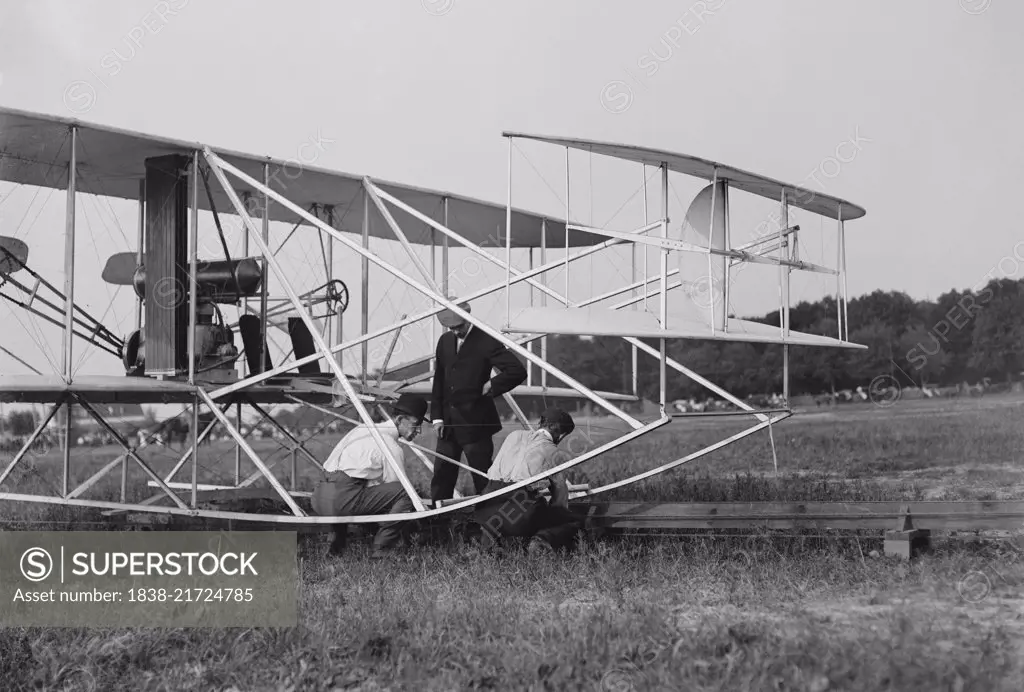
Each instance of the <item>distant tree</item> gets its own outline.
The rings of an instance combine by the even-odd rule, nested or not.
[[[817,333],[813,331],[816,325],[820,324],[824,319],[836,317],[836,306],[835,299],[829,295],[821,300],[811,303],[804,301],[790,308],[790,329],[798,331]],[[838,332],[834,331],[827,335],[834,335]]]
[[[894,359],[902,371],[918,385],[925,383],[939,383],[944,379],[954,361],[955,355],[950,347],[944,348],[942,342],[936,339],[934,333],[921,328],[908,331],[900,338],[896,356]]]
[[[1024,302],[1024,291],[1020,282],[1007,280],[990,283],[988,287],[993,292],[993,298],[977,315],[974,326],[968,364],[978,375],[1009,380],[1024,368]]]
[[[850,341],[867,346],[866,350],[851,351],[847,357],[846,366],[850,386],[867,386],[873,378],[883,374],[890,374],[894,369],[893,361],[898,345],[892,328],[877,321],[850,332]]]
[[[31,411],[13,411],[8,415],[6,423],[8,430],[12,435],[19,436],[25,436],[33,433],[36,426],[35,417]]]
[[[926,307],[925,334],[916,353],[912,357],[920,358],[922,354],[930,359],[932,354],[941,353],[943,357],[944,367],[940,376],[947,383],[958,382],[968,375],[969,360],[977,318],[991,301],[993,293],[983,291],[978,294],[968,291],[953,290],[939,296],[936,302]]]
[[[715,357],[714,365],[710,370],[712,380],[724,386],[726,390],[739,396],[743,397],[752,392],[750,386],[752,382],[751,375],[757,373],[760,356],[753,344],[738,342],[727,342],[722,345]]]
[[[848,310],[851,327],[865,326],[873,323],[877,323],[889,329],[893,336],[898,337],[908,329],[919,326],[921,319],[917,303],[905,293],[876,291],[849,301]],[[850,329],[851,336],[854,329]]]
[[[669,341],[667,349],[669,356],[685,367],[721,385],[723,377],[732,373],[732,364],[727,367],[722,364],[720,344],[710,341],[698,341],[686,339]],[[669,398],[696,398],[701,399],[711,396],[711,392],[701,385],[685,375],[670,368],[667,372],[667,386]],[[654,389],[655,395],[658,390],[657,360],[647,357],[655,370]]]
[[[846,386],[845,380],[849,379],[847,375],[847,359],[849,355],[848,350],[837,348],[808,348],[805,355],[801,355],[800,366],[797,372],[803,374],[801,389],[808,393],[834,392]],[[835,337],[838,333],[838,321],[827,316],[818,322],[809,331],[816,334]]]

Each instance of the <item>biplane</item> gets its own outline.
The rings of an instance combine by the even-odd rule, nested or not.
[[[303,165],[297,175],[288,174],[290,162],[35,113],[0,108],[0,182],[67,191],[63,291],[32,267],[32,238],[0,237],[0,296],[62,330],[60,371],[48,376],[5,348],[34,374],[0,374],[0,401],[49,405],[48,415],[13,459],[0,470],[0,500],[99,508],[107,513],[153,513],[291,525],[378,522],[379,516],[320,517],[300,508],[293,458],[290,487],[251,446],[240,426],[243,407],[281,428],[262,408],[269,404],[294,403],[355,423],[372,423],[374,409],[408,391],[429,395],[434,341],[426,344],[428,354],[400,365],[389,364],[400,332],[415,324],[433,324],[445,308],[494,337],[541,372],[504,397],[521,426],[532,426],[516,399],[526,396],[577,397],[625,424],[625,432],[533,478],[486,496],[460,496],[433,504],[421,498],[376,431],[374,436],[413,503],[414,510],[388,519],[413,520],[442,516],[589,462],[674,421],[665,390],[668,368],[694,380],[753,420],[748,428],[701,449],[600,487],[570,486],[572,499],[579,501],[667,472],[792,416],[789,404],[789,348],[793,345],[845,349],[866,348],[848,340],[844,225],[866,213],[853,203],[701,158],[629,145],[508,132],[508,199],[502,204]],[[644,186],[644,221],[631,230],[613,230],[573,222],[569,209],[569,150],[615,159],[660,174],[661,213],[650,219]],[[666,342],[679,339],[782,345],[784,353],[783,407],[757,409],[667,354]],[[125,452],[72,488],[74,446],[64,434],[60,491],[49,496],[12,487],[13,472],[62,406],[83,408],[118,441]],[[104,404],[171,403],[192,410],[192,445],[167,474],[160,475],[138,454],[146,442],[134,444],[104,421]],[[546,339],[554,334],[622,338],[632,349],[632,392],[594,391],[547,360]],[[110,257],[100,272],[76,268],[81,246],[75,196],[85,193],[138,204],[137,246]],[[566,212],[563,218],[512,207],[513,141],[524,140],[566,149]],[[836,278],[838,334],[818,336],[789,329],[790,273],[815,272]],[[778,267],[780,325],[763,324],[729,314],[731,277],[744,263]],[[136,328],[123,339],[75,302],[76,283],[85,279],[134,291]],[[320,242],[325,275],[306,291],[270,245],[270,223],[288,224]],[[569,300],[570,265],[616,248],[633,251],[630,281]],[[779,228],[745,244],[734,242],[729,195],[735,190],[779,204]],[[369,328],[370,265],[408,287],[426,307],[398,311],[402,316],[381,328]],[[788,223],[792,207],[836,221],[836,267],[813,263],[799,257],[800,226]],[[233,484],[200,484],[197,478],[197,448],[216,425],[228,433],[236,449]],[[213,510],[198,500],[208,490],[243,493],[262,480],[281,504],[278,513]],[[449,258],[456,247],[504,274],[504,280],[451,296]],[[656,360],[659,370],[659,416],[640,420],[624,404],[638,401],[637,362],[640,355]],[[349,306],[349,288],[332,269],[341,253],[362,263],[359,335],[343,334],[340,319]],[[682,224],[669,222],[669,174],[691,176],[707,185],[692,199]],[[94,348],[120,363],[123,375],[73,373],[72,352]],[[504,318],[488,320],[459,306],[489,296],[504,298]],[[396,240],[406,255],[406,269],[370,249],[370,237]],[[90,488],[120,469],[120,499],[89,499]],[[143,473],[153,494],[142,501],[126,495],[128,472]],[[391,344],[376,377],[369,371],[368,344],[377,338]],[[244,250],[234,256],[224,238],[228,218],[241,223]],[[267,343],[272,332],[287,335],[293,352],[277,358]],[[409,442],[423,463],[461,463]],[[681,257],[707,262],[705,275],[688,277]],[[530,286],[530,304],[512,306],[512,288]],[[281,430],[310,464],[323,468],[289,430]],[[512,249],[530,249],[530,268],[514,267]],[[660,258],[654,273],[636,261],[637,249]],[[346,372],[342,354],[353,355],[361,350],[358,372]],[[556,289],[544,275],[563,269],[566,287]],[[243,454],[254,465],[252,474],[242,479],[239,461]],[[424,364],[427,370],[403,379],[393,374]],[[191,457],[192,480],[176,479]],[[548,262],[545,252],[559,250],[563,256]],[[532,249],[540,249],[541,262],[533,267]],[[429,267],[417,250],[430,249]],[[565,386],[548,386],[549,376]]]

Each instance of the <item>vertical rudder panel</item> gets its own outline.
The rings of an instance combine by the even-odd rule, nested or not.
[[[722,254],[703,255],[681,251],[679,260],[680,278],[690,283],[684,292],[702,319],[707,321],[720,331],[725,329],[727,310],[725,298],[726,270],[729,259]],[[726,181],[719,180],[716,184],[706,186],[695,197],[687,211],[682,228],[682,240],[716,250],[726,250]]]

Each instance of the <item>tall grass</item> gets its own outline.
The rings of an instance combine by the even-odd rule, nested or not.
[[[1006,604],[1024,580],[1024,570],[1005,571],[1012,583],[998,587],[984,604],[966,604],[957,592],[957,582],[969,569],[985,569],[994,557],[945,549],[904,567],[849,549],[808,553],[795,560],[766,546],[759,548],[705,539],[671,544],[631,541],[585,547],[570,557],[525,559],[519,554],[493,556],[464,552],[426,551],[384,565],[365,560],[366,547],[355,545],[351,557],[327,562],[318,543],[305,547],[299,627],[292,629],[0,630],[0,672],[8,689],[177,690],[507,690],[1012,690],[1024,676],[1020,625]]]
[[[300,625],[290,629],[0,629],[0,689],[6,690],[563,690],[688,690],[839,690],[1024,690],[1024,627],[1021,622],[1024,561],[991,547],[937,542],[935,552],[907,564],[880,556],[879,536],[780,537],[755,534],[749,537],[682,536],[669,543],[650,538],[585,543],[572,555],[530,559],[518,552],[486,556],[456,542],[418,550],[388,563],[371,562],[365,542],[354,540],[343,559],[325,559],[325,536],[301,541]],[[609,499],[656,501],[845,501],[955,497],[1021,497],[1021,429],[1015,408],[917,405],[884,410],[865,407],[810,414],[773,427],[780,474],[776,477],[768,435],[755,435],[696,462],[609,495]],[[682,420],[570,473],[571,481],[604,484],[686,455],[741,428],[736,422]],[[22,521],[16,528],[95,529],[96,512],[12,503],[4,505],[4,521]],[[60,459],[54,454],[28,459],[3,488],[52,493],[60,487]],[[201,450],[199,482],[233,482],[233,447],[215,445]],[[579,424],[574,454],[622,432],[617,422],[599,419]],[[119,450],[106,448],[74,452],[71,486],[93,474]],[[989,589],[982,599],[964,600],[962,584],[970,573],[983,574]],[[156,492],[133,466],[128,499],[138,501]],[[86,496],[116,500],[119,494],[118,471]],[[167,473],[178,457],[160,450],[145,455],[159,472]],[[425,494],[430,478],[410,456],[412,482]],[[338,438],[321,437],[310,446],[323,459]],[[300,462],[299,487],[311,488],[315,476]],[[277,452],[279,477],[287,480],[286,452]],[[270,456],[276,443],[258,440],[254,448]],[[462,491],[472,488],[463,473]],[[243,477],[253,468],[243,460]]]

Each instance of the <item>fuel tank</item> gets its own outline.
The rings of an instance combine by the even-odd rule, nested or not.
[[[233,303],[244,297],[254,297],[259,290],[263,278],[259,263],[255,258],[246,258],[241,260],[197,261],[198,294],[218,303]],[[133,286],[138,297],[145,299],[146,272],[144,265],[138,267],[133,276]],[[236,289],[233,271],[237,273],[239,285]],[[188,287],[181,287],[186,295],[188,291]]]

